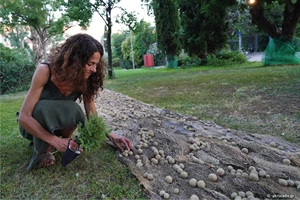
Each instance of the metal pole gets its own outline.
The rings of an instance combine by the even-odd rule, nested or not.
[[[133,69],[135,69],[134,64],[134,54],[132,40],[132,32],[130,29],[130,34],[131,46],[132,60]]]
[[[240,34],[239,39],[239,50],[242,51],[242,36]]]

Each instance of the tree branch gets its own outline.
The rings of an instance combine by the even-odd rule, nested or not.
[[[260,29],[264,30],[270,37],[275,38],[281,36],[281,31],[275,24],[269,23],[271,22],[267,20],[264,15],[264,11],[263,6],[261,1],[260,1],[255,5],[250,8],[250,12],[252,17],[252,22],[257,25]]]
[[[103,20],[108,27],[108,23],[101,13],[99,11],[97,7],[93,4],[92,7],[94,8],[94,12],[95,10]]]

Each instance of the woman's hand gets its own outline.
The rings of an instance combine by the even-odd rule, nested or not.
[[[83,152],[83,149],[73,140],[71,138],[64,138],[56,137],[54,142],[50,144],[53,146],[53,147],[57,149],[57,151],[61,152],[65,152],[67,149],[68,147],[68,143],[72,151],[79,150],[81,152]],[[70,144],[69,141],[70,139],[71,139]]]
[[[124,151],[124,147],[123,149],[124,146],[126,150],[130,151],[132,148],[131,142],[128,138],[121,136],[115,135],[117,134],[110,133],[109,138],[112,143],[122,152]]]

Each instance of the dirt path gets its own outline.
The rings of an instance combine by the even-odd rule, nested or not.
[[[272,136],[249,134],[223,128],[212,122],[203,121],[192,117],[178,114],[149,105],[113,91],[104,90],[96,102],[98,113],[105,118],[107,125],[113,127],[116,133],[124,135],[132,140],[134,147],[133,151],[119,155],[120,161],[127,165],[149,193],[149,199],[191,199],[192,195],[196,195],[200,199],[241,199],[245,196],[254,199],[279,199],[280,195],[284,195],[290,199],[300,199],[300,147]],[[236,193],[241,197],[230,197]],[[217,177],[216,181],[209,180],[209,175],[211,179]]]

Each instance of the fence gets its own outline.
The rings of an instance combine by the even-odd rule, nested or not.
[[[230,46],[231,50],[242,50],[242,51],[251,53],[261,51],[261,48],[259,48],[259,38],[258,34],[254,34],[256,35],[240,36],[242,38],[236,38],[230,39],[229,38],[228,43]],[[266,43],[264,47],[263,50],[266,46]]]

